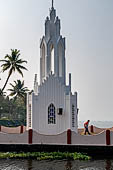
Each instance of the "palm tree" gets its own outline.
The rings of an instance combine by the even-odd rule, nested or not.
[[[11,55],[8,55],[8,54],[3,58],[5,58],[4,60],[0,60],[0,62],[4,62],[5,63],[1,65],[3,73],[4,72],[8,70],[9,70],[8,75],[8,76],[4,85],[1,91],[2,92],[3,92],[7,84],[9,79],[13,72],[15,72],[16,69],[23,78],[23,74],[21,70],[28,70],[23,66],[22,65],[23,63],[27,63],[28,62],[19,58],[20,54],[20,51],[16,49],[12,50],[14,49],[11,49]]]
[[[12,105],[10,114],[11,114],[13,118],[18,118],[16,117],[20,115],[23,120],[26,121],[26,95],[27,97],[26,93],[29,91],[27,87],[24,87],[24,81],[18,80],[13,82],[15,83],[13,84],[10,83],[10,84],[12,88],[7,90],[11,91],[10,92],[9,96],[13,96],[13,98],[9,100],[12,101]]]
[[[10,83],[10,84],[12,87],[12,89],[8,89],[11,93],[9,95],[14,97],[16,100],[18,97],[23,99],[25,101],[26,96],[26,92],[28,92],[29,91],[27,87],[24,87],[24,81],[20,82],[22,81],[18,80],[13,82],[16,84],[14,85]]]

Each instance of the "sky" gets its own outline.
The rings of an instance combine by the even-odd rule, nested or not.
[[[79,120],[85,120],[89,119],[92,121],[96,120],[109,121],[113,120],[113,0],[54,0],[54,6],[56,10],[57,14],[61,20],[61,33],[63,37],[66,37],[66,71],[67,85],[68,83],[68,74],[72,72],[72,92],[78,91],[78,96]],[[38,75],[38,82],[40,79],[40,61],[40,39],[44,34],[44,27],[45,19],[49,14],[49,8],[51,8],[51,0],[0,0],[0,59],[3,59],[6,54],[10,54],[10,49],[16,49],[20,50],[21,54],[21,58],[28,61],[28,65],[23,65],[28,68],[28,71],[24,71],[24,79],[19,74],[15,73],[10,79],[10,83],[18,79],[25,80],[25,84],[29,89],[33,89],[34,75],[36,72]],[[7,77],[7,73],[0,72],[0,88],[2,88],[5,81]],[[11,86],[8,84],[6,88],[7,89]]]

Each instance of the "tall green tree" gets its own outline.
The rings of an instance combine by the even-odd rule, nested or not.
[[[1,92],[2,94],[4,90],[9,80],[9,79],[13,72],[17,71],[18,73],[19,71],[19,75],[20,73],[23,78],[23,75],[22,70],[28,70],[21,64],[26,63],[28,62],[19,58],[20,56],[20,50],[15,49],[11,49],[11,55],[9,55],[7,54],[4,58],[4,60],[0,60],[0,62],[3,62],[2,66],[1,64],[2,70],[4,72],[8,70],[9,72],[8,71],[8,76],[4,85],[2,89],[1,88]]]

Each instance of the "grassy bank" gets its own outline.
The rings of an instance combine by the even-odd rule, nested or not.
[[[89,160],[90,158],[89,156],[79,153],[74,152],[76,153],[62,152],[49,152],[51,153],[43,152],[35,152],[29,153],[31,152],[25,153],[17,153],[11,152],[1,153],[0,151],[0,159],[4,159],[7,158],[11,159],[15,158],[26,159],[30,159],[45,160],[60,160],[65,159],[78,160],[76,159],[81,160]]]

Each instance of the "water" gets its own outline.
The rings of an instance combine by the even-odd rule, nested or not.
[[[0,170],[113,170],[113,160],[102,160],[86,161],[77,161],[79,160],[73,161],[45,161],[29,160],[0,160]]]
[[[113,121],[90,121],[90,124],[88,125],[93,125],[100,128],[109,128],[113,127]],[[86,121],[79,121],[78,123],[78,127],[81,128],[85,127],[84,126],[84,122]]]

